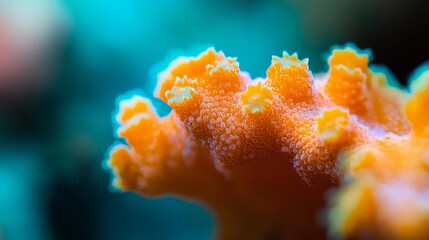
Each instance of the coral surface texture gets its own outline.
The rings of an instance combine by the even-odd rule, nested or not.
[[[308,66],[308,59],[300,60],[296,54],[283,53],[281,57],[273,56],[265,78],[251,79],[249,74],[240,70],[237,60],[211,48],[194,57],[181,57],[172,62],[168,68],[159,74],[155,95],[171,107],[172,111],[166,116],[159,116],[150,100],[142,96],[134,95],[120,101],[116,119],[118,125],[117,134],[122,142],[113,146],[109,154],[108,165],[113,170],[115,186],[123,190],[137,192],[145,196],[173,195],[203,203],[212,209],[218,220],[218,239],[319,239],[323,238],[380,239],[429,239],[429,71],[419,71],[406,90],[395,86],[385,72],[369,65],[372,55],[351,45],[333,49],[328,59],[328,73],[313,75]]]

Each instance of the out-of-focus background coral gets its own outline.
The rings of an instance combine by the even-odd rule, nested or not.
[[[0,239],[210,239],[215,229],[213,218],[207,208],[168,196],[157,200],[143,198],[132,193],[119,194],[108,187],[111,175],[101,167],[106,151],[113,140],[112,116],[116,97],[131,89],[139,89],[150,97],[155,84],[156,73],[166,67],[169,60],[180,55],[194,54],[208,46],[213,46],[238,59],[241,69],[249,72],[252,77],[264,77],[272,55],[279,55],[283,50],[298,52],[301,58],[310,58],[310,67],[314,73],[327,70],[324,57],[332,45],[353,42],[362,48],[371,48],[375,57],[374,63],[388,66],[401,83],[405,83],[413,70],[429,57],[428,19],[429,5],[426,1],[396,0],[392,1],[374,0],[355,1],[333,0],[321,1],[299,0],[210,0],[164,0],[152,1],[130,0],[0,0]],[[158,101],[159,106],[165,113],[169,110]]]

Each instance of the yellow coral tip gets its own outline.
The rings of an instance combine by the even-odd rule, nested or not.
[[[197,81],[197,79],[195,78],[188,78],[187,75],[184,75],[183,78],[177,77],[176,76],[175,86],[180,87],[194,86],[194,85]]]
[[[216,62],[216,65],[214,66],[210,65],[206,66],[206,68],[209,72],[210,77],[211,76],[217,72],[221,71],[221,70],[229,72],[234,72],[234,71],[238,73],[238,64],[236,60],[236,58],[227,58],[220,62]]]
[[[321,116],[317,118],[317,129],[320,135],[321,139],[327,142],[335,142],[339,140],[342,135],[345,131],[349,123],[349,117],[350,117],[348,112],[340,108],[334,108],[330,109],[324,110]]]
[[[262,85],[259,81],[257,85],[249,85],[246,90],[241,96],[242,101],[243,105],[243,109],[247,112],[252,114],[265,112],[267,109],[272,103],[271,99],[272,95],[271,91],[263,86]]]
[[[290,55],[285,51],[283,53],[283,57],[273,56],[272,57],[272,64],[276,63],[280,63],[284,69],[285,68],[292,66],[300,66],[308,64],[308,60],[307,58],[302,60],[301,62],[299,59],[297,53]]]
[[[195,89],[191,87],[175,87],[171,90],[166,91],[165,95],[168,101],[168,104],[171,105],[178,105],[182,104],[187,101],[191,99],[195,93]]]

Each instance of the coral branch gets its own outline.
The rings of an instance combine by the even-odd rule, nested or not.
[[[426,71],[413,83],[411,96],[399,89],[389,86],[385,75],[368,67],[370,55],[350,46],[333,50],[329,60],[329,71],[325,76],[314,79],[308,68],[308,60],[299,60],[297,54],[283,53],[283,57],[274,57],[267,71],[267,78],[252,80],[248,74],[240,72],[238,61],[210,48],[195,58],[179,58],[160,74],[155,95],[173,108],[172,112],[165,117],[159,117],[148,99],[136,96],[122,101],[117,118],[119,124],[118,135],[127,142],[114,147],[110,153],[109,165],[114,169],[116,187],[150,196],[172,194],[204,202],[213,209],[219,221],[221,239],[289,239],[318,238],[326,236],[316,220],[317,213],[324,207],[324,193],[327,188],[341,186],[329,200],[328,227],[330,234],[341,237],[429,237],[427,226],[429,222],[429,150],[429,117],[425,107],[429,104],[429,75]]]

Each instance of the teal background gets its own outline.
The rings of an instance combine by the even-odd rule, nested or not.
[[[115,142],[112,118],[117,96],[136,89],[151,99],[157,73],[165,68],[173,58],[183,55],[194,55],[210,46],[223,51],[227,56],[238,57],[241,69],[250,73],[251,77],[264,77],[272,55],[281,55],[282,51],[298,52],[300,58],[310,58],[310,69],[315,73],[327,70],[324,58],[332,45],[353,42],[359,47],[373,49],[374,62],[386,64],[404,86],[412,70],[429,58],[427,30],[429,26],[426,16],[429,8],[425,1],[353,1],[331,0],[324,1],[272,0],[213,0],[209,1],[189,0],[160,0],[156,1],[126,0],[66,0],[51,2],[60,8],[66,21],[59,23],[63,31],[52,30],[59,44],[43,50],[41,54],[52,53],[58,57],[54,64],[48,65],[51,74],[43,76],[48,84],[42,88],[19,96],[0,96],[0,239],[24,240],[32,239],[212,239],[216,230],[215,221],[209,210],[202,205],[167,196],[157,199],[148,199],[132,193],[118,193],[109,187],[111,175],[101,167],[107,150]],[[163,115],[169,111],[168,107],[159,101],[154,100]],[[0,75],[2,81],[11,81]]]

